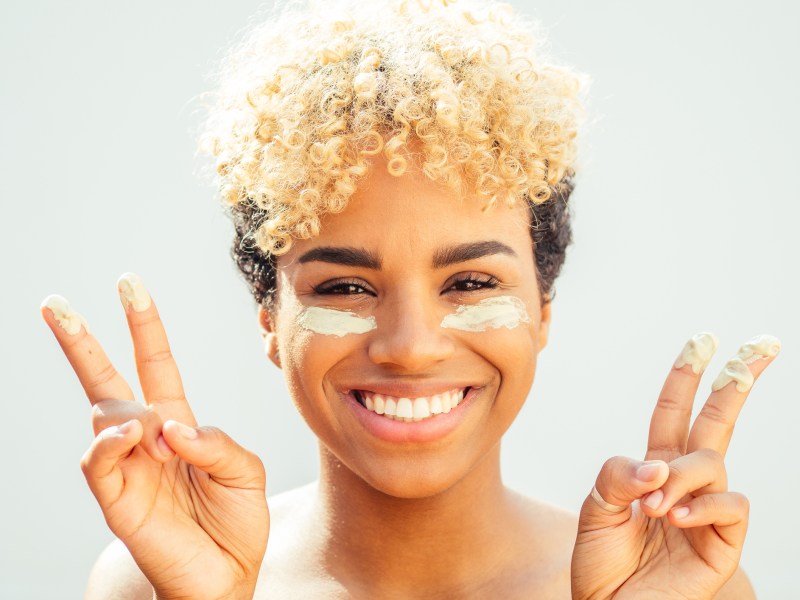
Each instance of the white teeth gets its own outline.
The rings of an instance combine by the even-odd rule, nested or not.
[[[397,416],[404,418],[413,418],[413,406],[409,398],[400,398],[397,402]]]
[[[385,414],[393,417],[397,415],[397,404],[395,399],[391,398],[385,398]]]
[[[414,419],[423,419],[431,416],[431,408],[427,399],[423,398],[418,398],[414,400],[413,407],[413,415]]]
[[[363,403],[367,410],[394,420],[406,422],[416,422],[430,418],[439,414],[448,413],[464,399],[464,389],[457,389],[428,397],[410,398],[405,397],[397,398],[363,391],[359,393],[363,399]]]

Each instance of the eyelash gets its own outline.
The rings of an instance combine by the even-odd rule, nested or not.
[[[490,289],[495,289],[499,284],[499,280],[493,276],[477,273],[469,273],[455,279],[445,291],[452,290],[456,292],[463,293],[475,292]]]
[[[464,293],[475,292],[490,289],[495,289],[499,284],[499,280],[492,276],[484,274],[472,273],[460,276],[451,282],[448,288],[445,289],[443,293],[451,290],[458,293]],[[342,295],[349,296],[363,294],[375,295],[375,293],[368,289],[360,282],[356,280],[335,280],[333,281],[324,283],[314,288],[314,292],[320,295]]]
[[[314,288],[315,293],[322,295],[354,295],[366,293],[375,295],[357,280],[333,280],[335,281],[326,282]],[[354,291],[355,287],[360,291]]]

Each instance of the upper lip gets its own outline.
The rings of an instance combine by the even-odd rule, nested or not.
[[[476,384],[468,382],[461,383],[457,382],[414,382],[392,381],[382,381],[380,382],[365,382],[356,384],[343,389],[344,393],[348,393],[355,390],[363,391],[401,398],[410,398],[429,397],[451,391],[464,389],[470,387],[478,387]]]

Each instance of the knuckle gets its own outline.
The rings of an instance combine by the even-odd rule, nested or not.
[[[671,486],[681,487],[688,479],[687,469],[686,465],[673,463],[669,465],[669,472],[668,481]]]
[[[709,401],[704,406],[701,410],[698,416],[698,419],[703,418],[715,423],[729,427],[733,426],[735,421],[724,407]]]
[[[147,355],[142,359],[142,364],[153,364],[172,360],[173,356],[170,349],[165,350],[157,351]]]
[[[721,504],[719,496],[712,494],[702,496],[703,500],[703,504],[706,511],[713,513],[719,513],[721,508]]]
[[[609,475],[618,471],[626,465],[630,461],[626,457],[620,456],[615,456],[606,460],[601,469],[601,474]]]
[[[111,363],[108,363],[100,370],[89,377],[86,383],[85,390],[92,390],[106,384],[112,380],[118,373]]]
[[[724,465],[724,459],[721,453],[716,450],[711,448],[703,447],[695,451],[695,455],[696,454],[704,459],[709,461],[717,465]]]
[[[86,450],[80,460],[80,466],[81,470],[85,476],[88,476],[91,470],[91,448]]]
[[[745,515],[749,514],[750,507],[750,503],[748,498],[743,494],[736,492],[731,492],[730,494],[733,500],[736,507],[737,511]]]
[[[197,428],[203,436],[208,438],[216,443],[226,444],[232,442],[231,438],[220,429],[214,426],[201,426]]]
[[[657,401],[656,405],[658,409],[679,413],[683,416],[691,416],[691,405],[687,407],[686,403],[679,400],[671,396],[660,396]]]

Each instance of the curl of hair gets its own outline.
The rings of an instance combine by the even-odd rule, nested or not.
[[[388,3],[341,0],[312,0],[287,4],[279,15],[253,27],[224,59],[201,143],[215,158],[218,187],[235,225],[233,256],[260,304],[269,303],[275,284],[275,257],[289,250],[293,240],[317,236],[322,215],[341,212],[369,169],[370,157],[382,152],[390,174],[401,177],[413,163],[428,177],[444,183],[459,193],[474,193],[488,208],[499,202],[511,205],[521,201],[529,203],[541,293],[548,296],[571,237],[567,204],[576,168],[576,138],[583,115],[580,94],[585,78],[570,69],[547,62],[535,24],[514,13],[508,5],[474,0],[394,0]]]

